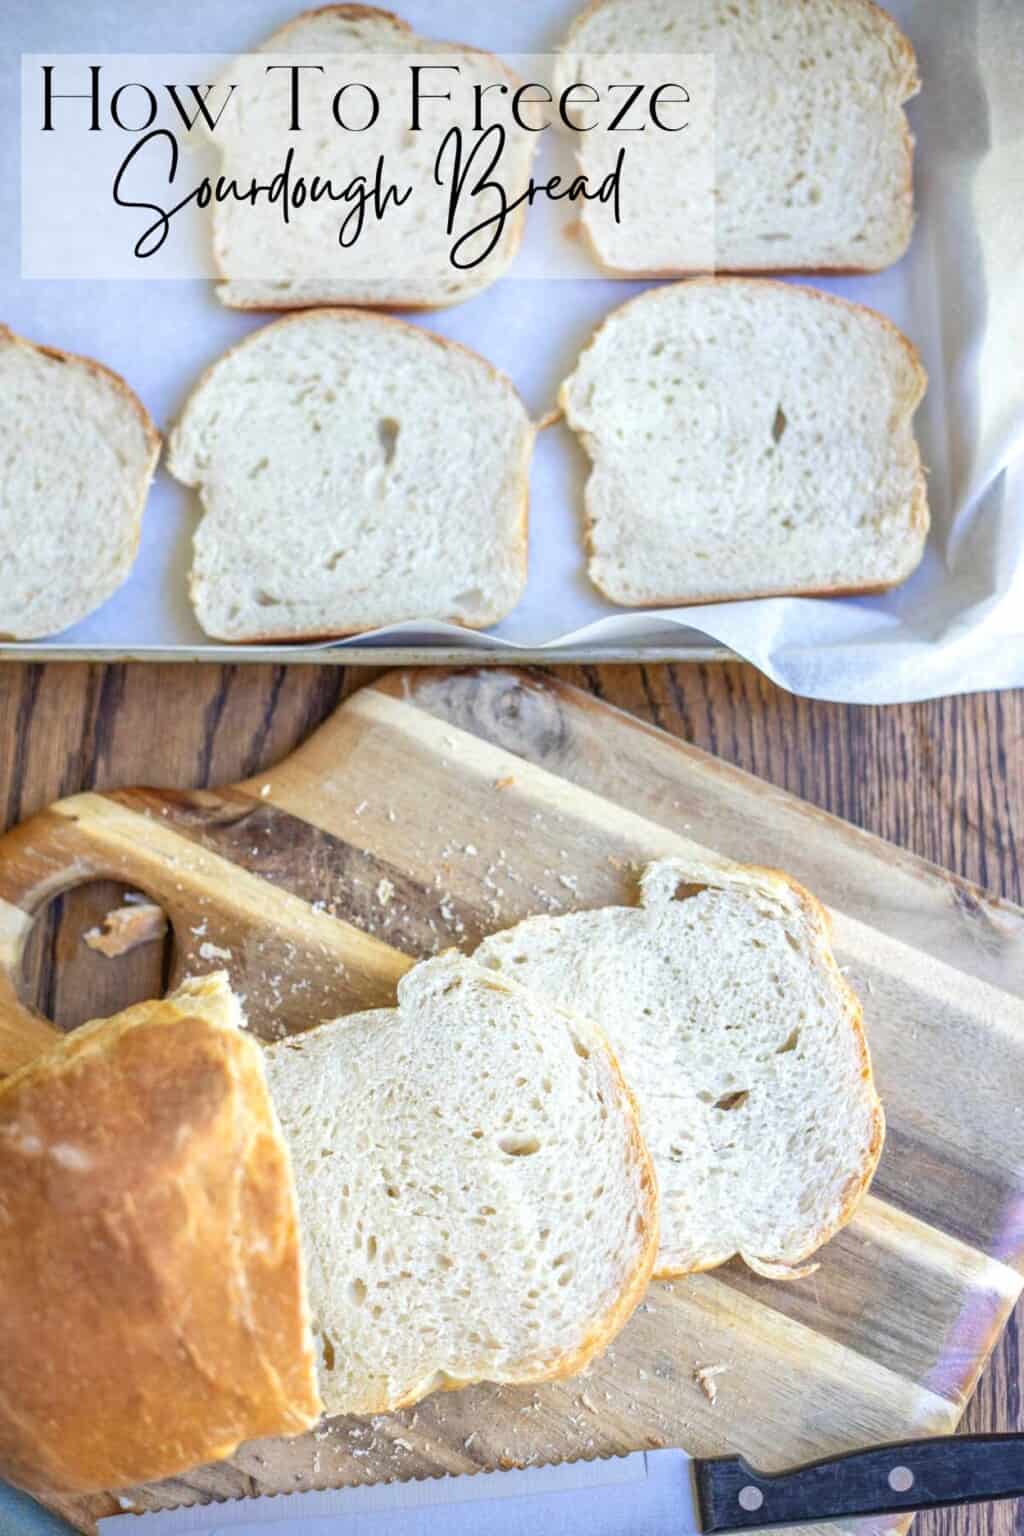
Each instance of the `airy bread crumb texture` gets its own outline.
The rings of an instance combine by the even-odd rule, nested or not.
[[[692,185],[680,171],[680,145],[675,133],[650,133],[630,153],[641,158],[643,197],[630,203],[621,224],[599,203],[584,206],[582,224],[602,265],[624,274],[680,275],[707,269],[705,241],[694,241],[694,229],[712,219],[716,270],[723,272],[871,271],[886,267],[902,258],[913,231],[913,142],[903,105],[921,89],[914,49],[889,14],[868,0],[598,0],[574,22],[563,49],[559,77],[591,81],[602,66],[601,55],[711,55],[714,68],[714,123],[690,122],[689,139],[705,130],[713,132],[716,170],[709,207],[696,207],[686,196]],[[609,150],[601,135],[580,135],[578,150],[584,171],[602,170]]]
[[[642,878],[643,906],[530,919],[483,942],[474,956],[482,965],[593,1018],[607,1032],[640,1107],[641,1127],[653,1157],[661,1193],[661,1248],[655,1274],[666,1276],[710,1269],[739,1254],[756,1270],[782,1279],[847,1222],[869,1182],[881,1152],[884,1121],[871,1076],[859,1005],[832,958],[827,920],[817,902],[785,876],[765,871],[667,861],[650,866]]]
[[[355,1015],[267,1049],[268,1078],[295,1167],[323,1400],[329,1413],[375,1413],[413,1403],[431,1392],[476,1382],[527,1383],[580,1371],[623,1325],[644,1292],[657,1245],[656,1197],[651,1167],[638,1130],[634,1105],[603,1037],[593,1028],[452,953],[417,966],[399,984],[399,1008]]]
[[[144,407],[122,379],[93,360],[34,345],[0,326],[0,394],[4,407],[0,420],[0,639],[32,640],[58,633],[83,619],[107,600],[128,577],[136,555],[143,512],[161,441]]]
[[[402,321],[356,311],[323,310],[285,318],[252,334],[212,366],[195,387],[169,442],[168,468],[178,479],[199,489],[205,514],[195,534],[191,594],[201,626],[212,637],[232,641],[335,637],[408,620],[442,619],[478,629],[496,622],[515,606],[525,585],[528,477],[535,430],[512,384],[475,353]]]
[[[591,579],[610,600],[624,606],[674,606],[780,594],[824,594],[885,589],[906,580],[922,559],[929,523],[924,476],[912,421],[928,382],[914,347],[892,324],[872,311],[803,287],[758,279],[700,279],[649,291],[618,309],[601,325],[560,394],[562,407],[594,463],[586,492]]]

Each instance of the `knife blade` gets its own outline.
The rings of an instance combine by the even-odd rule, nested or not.
[[[412,1536],[444,1531],[444,1536],[539,1536],[549,1529],[595,1536],[716,1536],[720,1533],[902,1513],[1024,1495],[1024,1435],[999,1434],[910,1441],[848,1453],[777,1474],[761,1474],[740,1457],[693,1459],[681,1450],[645,1452],[607,1460],[244,1500],[215,1506],[99,1520],[101,1536],[265,1536],[269,1526],[277,1536]]]

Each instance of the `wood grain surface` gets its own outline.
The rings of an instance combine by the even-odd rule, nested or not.
[[[1018,902],[1022,897],[1016,840],[1024,818],[1024,699],[1015,694],[876,711],[807,704],[783,696],[746,668],[618,668],[561,670],[566,679],[782,786]],[[9,668],[0,670],[0,779],[5,825],[12,825],[55,799],[84,788],[149,783],[187,788],[258,775],[282,758],[366,675],[296,669],[198,668]],[[104,892],[86,888],[56,904],[33,947],[27,996],[64,1026],[115,1007],[162,986],[168,961],[156,945],[113,967],[78,943],[84,916],[101,917],[121,887]],[[972,1429],[1021,1429],[1017,1332],[1010,1328],[966,1420]],[[1006,1506],[929,1518],[920,1529],[978,1533],[1016,1528],[1016,1509]]]

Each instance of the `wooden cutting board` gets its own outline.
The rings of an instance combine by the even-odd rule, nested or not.
[[[890,1132],[877,1180],[856,1221],[823,1252],[820,1272],[800,1284],[770,1284],[733,1265],[709,1275],[655,1286],[626,1331],[583,1377],[533,1390],[485,1387],[438,1397],[395,1416],[333,1422],[297,1441],[250,1444],[231,1463],[127,1495],[139,1510],[222,1497],[503,1466],[677,1444],[700,1454],[739,1450],[767,1470],[872,1441],[953,1431],[1022,1285],[1024,1228],[1024,913],[558,682],[524,672],[396,673],[359,692],[287,762],[258,779],[216,794],[137,790],[75,796],[0,839],[0,1072],[46,1046],[51,1028],[21,1007],[15,992],[32,919],[54,895],[79,882],[111,879],[146,892],[167,911],[176,937],[171,979],[226,965],[260,1034],[302,1029],[343,1012],[388,1003],[409,959],[455,943],[469,950],[480,937],[526,915],[634,900],[637,864],[697,848],[789,870],[831,905],[838,957],[861,996]],[[100,1497],[54,1501],[83,1531],[122,1505]],[[712,1403],[694,1376],[699,1367],[721,1366]]]

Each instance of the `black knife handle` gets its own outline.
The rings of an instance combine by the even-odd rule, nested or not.
[[[774,1475],[759,1474],[741,1458],[716,1458],[695,1462],[694,1469],[702,1531],[709,1533],[836,1520],[843,1517],[895,1514],[1024,1496],[1024,1434],[953,1436],[905,1442],[858,1451]]]

